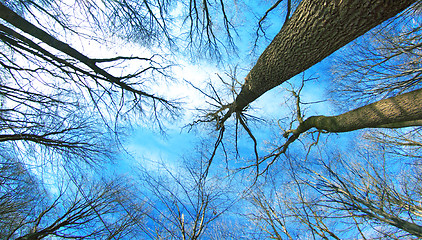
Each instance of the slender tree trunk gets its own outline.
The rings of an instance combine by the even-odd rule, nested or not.
[[[395,215],[388,212],[385,209],[378,207],[384,205],[388,206],[391,202],[389,204],[390,198],[389,200],[387,196],[384,200],[379,196],[381,200],[387,202],[379,202],[375,199],[369,200],[371,199],[364,199],[352,193],[357,193],[354,185],[351,189],[341,188],[331,183],[327,182],[327,183],[334,193],[329,195],[333,196],[337,196],[330,199],[329,202],[336,202],[341,204],[354,216],[364,217],[364,219],[372,219],[389,225],[394,226],[415,236],[422,237],[422,226],[417,224],[417,222],[412,222],[407,219],[402,219],[400,214]],[[401,207],[406,206],[405,202],[399,200],[398,205],[401,204]],[[387,192],[392,191],[389,189],[379,189]],[[348,209],[353,209],[352,213]],[[392,194],[391,192],[385,195]]]
[[[393,128],[413,126],[422,126],[422,88],[408,93],[382,100],[353,110],[336,116],[313,116],[307,119],[299,125],[299,127],[292,134],[296,136],[314,127],[321,130],[325,130],[329,132],[346,132],[366,128]]]
[[[309,68],[345,45],[386,20],[394,16],[417,1],[415,0],[303,0],[292,15],[291,19],[287,21],[271,43],[260,56],[256,64],[248,74],[240,92],[228,113],[240,112],[248,105],[267,91],[279,85],[294,76]]]
[[[100,79],[103,79],[114,84],[118,85],[121,89],[156,100],[162,103],[171,105],[171,103],[167,100],[134,88],[129,84],[121,80],[124,78],[130,78],[135,76],[116,77],[97,65],[97,63],[101,62],[101,59],[92,59],[83,54],[72,47],[68,44],[57,39],[28,21],[10,9],[0,2],[0,18],[24,32],[40,40],[55,49],[70,56],[84,64],[96,73],[90,76]],[[76,71],[80,71],[84,74],[89,75],[89,74],[80,69],[75,65],[73,65],[67,61],[58,57],[42,48],[29,39],[15,31],[0,23],[0,33],[4,32],[26,43],[29,47],[33,48],[52,59],[59,62]],[[112,60],[102,59],[106,62]]]

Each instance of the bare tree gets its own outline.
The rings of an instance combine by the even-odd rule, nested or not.
[[[419,110],[422,103],[421,100],[421,94],[422,90],[416,90],[398,96],[378,101],[336,116],[313,116],[301,121],[297,129],[291,131],[287,131],[285,135],[287,136],[291,133],[292,134],[291,138],[296,138],[302,133],[314,127],[327,132],[346,132],[364,128],[397,128],[415,126],[420,126],[422,123],[422,114]]]
[[[287,1],[286,23],[249,72],[239,94],[233,87],[234,103],[225,104],[214,89],[217,112],[208,114],[206,121],[217,122],[220,133],[212,150],[197,157],[192,165],[177,171],[165,166],[161,172],[143,171],[140,176],[138,191],[120,181],[101,181],[88,184],[90,178],[74,178],[74,174],[55,189],[35,198],[32,192],[19,198],[20,188],[11,188],[10,177],[26,180],[27,170],[19,171],[19,165],[26,169],[29,157],[8,168],[9,160],[1,164],[5,173],[1,187],[5,190],[0,201],[8,212],[21,216],[8,220],[13,228],[7,230],[7,238],[38,239],[50,236],[66,238],[106,239],[140,237],[162,239],[182,239],[219,238],[237,235],[226,229],[222,232],[217,231],[217,226],[232,221],[224,216],[239,198],[230,188],[232,183],[214,173],[211,164],[222,141],[226,121],[232,114],[236,114],[236,129],[240,123],[254,142],[257,174],[270,172],[269,166],[284,153],[289,145],[314,128],[318,134],[325,132],[346,132],[364,128],[398,128],[421,125],[421,90],[402,93],[335,116],[313,116],[306,118],[301,109],[300,92],[292,91],[297,109],[294,124],[284,131],[285,143],[262,158],[258,157],[257,141],[248,126],[244,111],[247,106],[264,93],[317,63],[335,51],[411,5],[414,1],[322,1],[303,0],[291,15],[292,1]],[[84,36],[60,8],[68,3],[41,1],[0,1],[1,78],[0,83],[0,144],[10,151],[22,152],[26,149],[52,157],[53,161],[99,161],[111,156],[114,143],[109,132],[118,133],[122,120],[138,117],[138,113],[147,114],[160,125],[163,114],[176,116],[177,104],[149,91],[152,82],[162,77],[167,79],[169,67],[160,55],[136,56],[95,57],[69,42],[66,36]],[[391,237],[420,236],[420,208],[418,200],[419,189],[407,188],[420,180],[416,176],[399,191],[395,186],[400,186],[386,176],[377,175],[378,168],[352,168],[345,164],[342,169],[335,169],[322,160],[307,167],[290,163],[282,190],[274,188],[269,196],[265,189],[256,188],[249,198],[256,211],[250,215],[261,229],[260,236],[292,239],[300,237],[341,238],[356,232],[365,238],[368,234],[361,229],[370,229]],[[113,35],[148,44],[164,37],[168,45],[175,46],[175,39],[170,25],[172,1],[113,1],[75,1],[76,9],[88,16],[86,25],[102,34],[86,38],[101,42],[114,31],[123,28]],[[188,25],[187,46],[195,48],[205,46],[212,53],[220,43],[215,26],[220,20],[223,31],[231,44],[233,27],[224,1],[191,1],[183,5],[187,10],[185,21]],[[392,139],[391,133],[374,137],[380,144]],[[283,1],[276,1],[258,23],[259,30],[268,13]],[[406,85],[405,90],[418,85],[418,74],[416,66],[410,75],[415,76],[415,85]],[[337,231],[338,219],[344,220],[345,232]],[[402,144],[417,143],[413,140],[396,137]],[[221,12],[221,20],[212,19],[213,12]],[[24,190],[33,186],[20,180]],[[403,48],[412,55],[418,45],[414,48]],[[269,161],[263,173],[258,167]],[[36,200],[42,203],[36,208],[31,208]],[[129,65],[139,66],[132,71]],[[237,130],[234,143],[237,149]],[[53,31],[60,28],[64,33]]]
[[[398,2],[378,1],[362,3],[358,1],[350,1],[338,3],[322,1],[302,1],[291,17],[283,26],[272,42],[261,55],[255,65],[248,74],[240,92],[233,103],[222,106],[215,114],[214,119],[222,125],[233,113],[241,113],[247,105],[269,90],[279,85],[312,66],[353,40],[388,19],[394,16],[416,1],[402,1]]]
[[[321,134],[334,133],[351,132],[356,130],[373,128],[386,129],[394,129],[410,127],[417,127],[422,125],[422,116],[420,112],[421,101],[420,103],[421,90],[417,90],[375,102],[353,110],[334,116],[317,116],[305,117],[305,112],[303,108],[304,103],[301,99],[301,93],[304,86],[304,80],[298,89],[287,90],[293,95],[293,111],[290,123],[287,123],[287,128],[280,120],[278,123],[279,129],[284,138],[284,141],[277,140],[277,142],[272,144],[266,153],[262,156],[258,156],[257,150],[257,140],[254,141],[255,146],[255,158],[251,164],[242,167],[240,169],[255,168],[257,177],[263,174],[283,155],[287,153],[289,148],[292,143],[306,139],[303,135],[307,135],[310,142],[309,149],[305,150],[309,154],[311,147],[316,145],[319,141]],[[386,141],[384,137],[373,134],[371,137],[368,131],[368,138],[378,139],[380,141]],[[254,137],[249,129],[249,136],[254,139]],[[403,139],[402,145],[406,144],[406,139]],[[407,144],[413,144],[409,141]]]
[[[364,138],[370,141],[375,145],[379,145],[380,144],[385,147],[385,151],[391,154],[397,155],[399,157],[405,157],[420,158],[421,142],[422,142],[421,135],[421,128],[406,128],[404,129],[376,129],[370,131],[366,131],[363,135]]]
[[[335,116],[314,116],[305,118],[300,93],[303,87],[291,91],[294,101],[295,109],[293,121],[297,123],[297,128],[286,130],[281,128],[287,140],[270,154],[262,158],[252,166],[267,163],[264,172],[281,180],[275,184],[269,180],[269,193],[258,188],[250,200],[256,208],[256,213],[252,216],[273,239],[304,238],[342,239],[359,236],[364,239],[419,239],[422,228],[420,216],[420,138],[420,129],[415,127],[421,126],[421,117],[418,112],[420,107],[419,70],[417,63],[419,47],[417,43],[419,37],[418,26],[412,25],[402,27],[398,24],[399,33],[392,33],[384,28],[376,32],[390,35],[380,35],[383,44],[374,44],[376,51],[365,52],[366,46],[361,46],[359,55],[354,55],[362,62],[354,62],[344,68],[351,71],[341,72],[344,85],[351,95],[343,95],[343,99],[353,99],[360,98],[364,100],[364,106]],[[333,138],[326,138],[326,145],[313,151],[310,149],[319,141],[321,133],[334,132],[346,132],[364,128],[386,128],[363,132],[364,137],[372,141],[359,144],[349,149],[348,153],[336,154],[326,148],[333,148]],[[313,127],[317,128],[315,141],[301,150],[297,148],[290,152],[286,151],[288,146]],[[272,171],[268,167],[278,158],[283,158],[283,164],[274,165]],[[275,170],[286,164],[292,167],[274,174]],[[380,94],[371,99],[366,93],[375,93]],[[356,104],[345,101],[347,109]],[[377,101],[368,104],[368,99]],[[326,156],[323,151],[330,151]],[[375,38],[379,35],[369,35]],[[290,122],[290,128],[295,125]]]
[[[338,132],[350,131],[363,128],[378,127],[401,127],[418,125],[420,119],[418,102],[412,109],[413,97],[418,95],[417,91],[399,96],[395,99],[386,100],[372,104],[338,116],[332,117],[316,116],[305,119],[300,113],[297,119],[300,125],[295,129],[288,129],[284,135],[287,139],[285,143],[266,156],[260,157],[258,151],[258,142],[248,124],[249,115],[244,112],[247,106],[261,95],[307,69],[363,34],[412,5],[416,1],[388,3],[381,1],[375,1],[366,5],[353,1],[337,3],[330,3],[311,1],[302,1],[298,6],[271,43],[262,54],[255,65],[249,73],[239,93],[236,92],[235,83],[230,87],[235,95],[234,103],[227,103],[219,97],[214,88],[212,94],[206,94],[212,101],[216,111],[210,110],[197,122],[208,122],[215,123],[220,133],[215,145],[217,149],[222,142],[225,130],[224,122],[235,112],[236,118],[236,132],[239,126],[243,127],[254,144],[255,165],[257,174],[260,175],[259,166],[268,159],[272,159],[268,165],[272,164],[277,157],[286,152],[288,146],[293,142],[303,133],[314,127],[319,131]],[[361,122],[361,113],[370,117]],[[405,104],[410,109],[397,110]],[[346,14],[352,9],[356,14]]]
[[[357,221],[357,225],[364,226],[372,221],[382,226],[378,230],[381,234],[386,236],[405,237],[409,234],[415,236],[420,237],[422,232],[421,217],[421,211],[419,203],[420,189],[419,164],[416,168],[403,166],[395,170],[388,166],[395,164],[391,160],[385,159],[388,155],[382,153],[382,148],[379,152],[371,153],[366,155],[367,159],[360,163],[356,162],[348,163],[347,160],[340,160],[337,167],[325,165],[328,175],[324,176],[318,173],[314,172],[316,180],[313,184],[320,190],[324,197],[321,204],[328,203],[332,203],[335,205],[326,205],[330,208],[334,208],[337,211],[343,211],[344,215]],[[415,162],[410,162],[410,166],[414,166]],[[368,220],[368,222],[362,221],[364,219]],[[403,158],[402,162],[407,162]],[[344,172],[339,169],[347,170]]]
[[[131,238],[137,235],[136,231],[137,225],[142,223],[144,211],[141,205],[135,206],[129,201],[133,199],[131,189],[129,185],[124,183],[122,179],[109,181],[102,180],[93,182],[88,184],[85,183],[81,184],[81,180],[87,183],[87,179],[82,178],[75,181],[68,179],[55,186],[57,188],[51,193],[44,191],[33,193],[40,198],[40,200],[31,202],[33,209],[29,212],[21,212],[19,216],[20,223],[8,228],[10,231],[5,239],[41,239],[52,236],[69,239],[126,239]]]
[[[219,225],[226,221],[224,216],[227,212],[238,200],[234,190],[231,190],[231,184],[227,179],[221,178],[220,174],[213,174],[208,171],[208,163],[204,161],[197,162],[193,159],[186,163],[185,167],[178,170],[161,166],[160,171],[154,175],[151,170],[142,172],[141,179],[141,183],[146,191],[143,192],[146,204],[150,210],[147,215],[147,227],[145,233],[149,238],[158,239],[219,239],[223,236],[232,235],[236,235],[232,229],[219,229]]]
[[[299,238],[338,239],[353,238],[357,237],[365,239],[417,239],[421,236],[422,224],[420,202],[420,164],[419,159],[409,156],[405,157],[401,156],[398,163],[395,156],[382,144],[376,147],[361,142],[352,148],[356,152],[344,152],[337,150],[329,150],[325,153],[320,152],[317,157],[307,157],[306,165],[301,158],[287,158],[284,166],[274,167],[268,174],[261,187],[254,189],[253,193],[249,199],[255,208],[249,215],[250,219],[258,224],[267,232],[267,236],[276,239],[295,239]]]
[[[6,26],[2,26],[2,39],[6,46],[10,48],[13,53],[19,53],[25,58],[30,59],[34,58],[46,62],[52,65],[53,69],[56,68],[57,72],[45,67],[31,68],[19,67],[19,63],[15,63],[14,59],[10,59],[4,56],[3,67],[13,76],[18,75],[22,72],[34,72],[35,76],[44,74],[53,75],[53,77],[62,77],[62,81],[67,80],[69,76],[78,86],[87,88],[88,92],[92,91],[91,96],[95,95],[93,85],[86,81],[91,81],[109,94],[114,90],[114,85],[124,93],[127,92],[133,94],[134,98],[134,103],[139,103],[139,98],[150,98],[154,103],[158,102],[172,108],[172,103],[162,98],[149,94],[138,88],[142,86],[137,78],[145,72],[150,70],[161,72],[165,67],[150,66],[144,69],[137,70],[136,72],[120,76],[114,76],[98,65],[109,63],[113,64],[117,61],[126,60],[144,61],[151,64],[155,63],[153,58],[129,57],[119,56],[107,59],[97,59],[88,57],[68,44],[60,40],[38,27],[31,23],[2,4],[0,10],[2,19],[16,28],[15,30]],[[31,39],[15,31],[19,30],[28,34],[35,39]],[[46,47],[33,41],[36,39],[40,40]],[[59,51],[55,52],[46,49],[47,46]],[[156,104],[152,104],[153,108],[157,108]],[[64,56],[70,57],[72,60],[68,59]],[[108,88],[106,83],[111,84]],[[99,100],[92,99],[96,102]]]
[[[107,44],[111,33],[135,41],[142,39],[146,45],[151,46],[165,36],[171,45],[173,41],[166,17],[169,1],[76,1],[73,7],[62,1],[0,1],[0,36],[1,46],[0,61],[2,78],[0,84],[0,144],[11,152],[23,153],[33,151],[33,158],[50,157],[60,168],[71,160],[77,163],[99,161],[112,155],[116,142],[109,133],[118,133],[123,120],[146,114],[161,127],[162,113],[174,118],[178,107],[176,103],[148,92],[151,82],[161,78],[168,78],[169,66],[160,55],[152,54],[148,57],[132,56],[93,57],[91,53],[87,53],[67,38],[75,36]],[[85,185],[87,178],[64,183],[55,190],[59,192],[53,201],[49,201],[50,189],[39,195],[43,202],[28,198],[15,204],[29,204],[29,208],[40,202],[38,207],[22,214],[18,224],[8,231],[7,238],[38,239],[50,236],[73,238],[119,238],[131,231],[134,223],[143,230],[141,205],[135,204],[130,210],[124,200],[131,202],[134,198],[126,195],[118,182]],[[208,202],[210,197],[204,190],[202,184],[198,189],[200,209],[191,228],[182,234],[192,233],[191,237],[196,238],[204,232],[205,226],[216,218],[209,208]],[[198,3],[201,13],[197,12],[196,1],[190,1],[195,7],[190,9],[191,34],[204,23],[207,34],[210,45],[218,42],[212,27],[208,2]],[[222,1],[221,7],[226,28],[231,28]],[[16,197],[19,192],[6,192],[4,197]],[[18,161],[26,169],[29,157]],[[76,19],[82,11],[87,19]],[[196,22],[200,16],[207,16],[205,21]],[[69,9],[73,10],[76,16],[66,14]],[[1,187],[8,188],[11,183],[5,182]],[[100,34],[93,36],[93,29]],[[6,162],[0,166],[7,167]]]
[[[25,221],[25,216],[34,214],[37,204],[42,202],[44,194],[44,189],[40,185],[38,179],[33,176],[25,167],[21,162],[16,159],[11,153],[12,151],[2,151],[0,158],[0,229],[0,238],[5,239],[10,239],[15,231],[22,226]],[[7,150],[7,148],[3,148],[3,150]]]
[[[1,107],[0,112],[0,142],[13,146],[20,151],[27,149],[38,149],[38,153],[47,152],[46,156],[53,156],[57,159],[71,159],[75,161],[82,161],[92,164],[110,158],[118,143],[122,127],[129,125],[120,119],[129,119],[143,114],[147,118],[158,123],[158,127],[163,128],[161,114],[176,117],[178,107],[177,103],[149,93],[143,89],[152,86],[147,81],[166,78],[169,67],[161,56],[153,54],[149,57],[123,56],[96,58],[88,56],[70,44],[67,37],[81,37],[89,40],[106,42],[107,34],[94,36],[89,32],[87,37],[85,32],[105,26],[95,22],[95,17],[105,17],[123,20],[130,16],[122,16],[122,11],[134,10],[132,5],[124,5],[124,9],[117,8],[118,1],[109,2],[108,8],[98,16],[95,11],[99,11],[99,6],[89,1],[77,2],[80,6],[74,9],[76,19],[78,11],[92,11],[87,20],[91,21],[91,26],[82,24],[78,29],[66,14],[67,4],[60,1],[54,3],[27,1],[6,2],[0,2],[0,31],[1,47],[0,60],[2,78],[0,82]],[[153,38],[154,34],[150,28],[142,33]],[[130,24],[136,25],[141,16],[136,16]],[[129,65],[136,66],[134,70],[124,71]],[[117,69],[121,69],[121,74],[115,74]],[[120,133],[113,137],[112,133]]]
[[[347,102],[349,108],[385,98],[398,95],[402,93],[420,88],[420,74],[421,30],[420,23],[418,16],[420,13],[420,2],[401,15],[397,21],[364,36],[353,44],[348,46],[337,56],[333,62],[333,77],[334,83],[331,90],[334,99],[340,107],[345,107],[341,102]]]

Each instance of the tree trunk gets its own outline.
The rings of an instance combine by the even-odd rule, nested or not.
[[[364,1],[358,0],[303,0],[297,8],[290,20],[287,21],[271,43],[260,56],[256,64],[248,74],[242,87],[241,91],[232,105],[228,114],[241,111],[248,105],[267,91],[279,85],[287,80],[309,68],[345,45],[386,20],[394,16],[417,1],[415,0],[368,0]]]
[[[299,125],[299,127],[292,133],[296,136],[314,127],[318,129],[330,132],[346,132],[366,128],[393,128],[413,126],[422,126],[422,88],[408,93],[382,100],[336,116],[313,116],[307,119]]]

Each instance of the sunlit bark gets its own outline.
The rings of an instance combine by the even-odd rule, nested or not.
[[[394,16],[412,4],[416,0],[394,1],[385,1],[378,0],[366,1],[349,0],[345,1],[303,0],[292,16],[261,55],[255,65],[247,76],[241,91],[231,106],[226,118],[233,112],[240,112],[248,105],[267,91],[279,85],[292,77],[314,65],[340,48],[386,20]]]
[[[330,132],[346,132],[366,128],[394,128],[414,126],[422,126],[422,89],[421,89],[394,97],[382,100],[356,109],[336,116],[313,116],[305,120],[294,132],[294,134],[300,134],[314,127],[320,130],[324,130]]]

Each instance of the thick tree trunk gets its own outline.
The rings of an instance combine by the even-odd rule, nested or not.
[[[346,132],[366,128],[378,128],[382,127],[387,128],[392,128],[414,126],[422,126],[422,89],[421,89],[390,98],[379,101],[336,116],[313,116],[305,120],[293,133],[295,137],[313,127],[330,132]]]
[[[303,0],[297,8],[290,20],[285,23],[281,30],[259,58],[256,64],[248,74],[240,93],[232,105],[228,115],[234,112],[240,112],[250,103],[266,92],[314,65],[340,48],[379,24],[392,17],[411,5],[415,0],[319,0]]]

